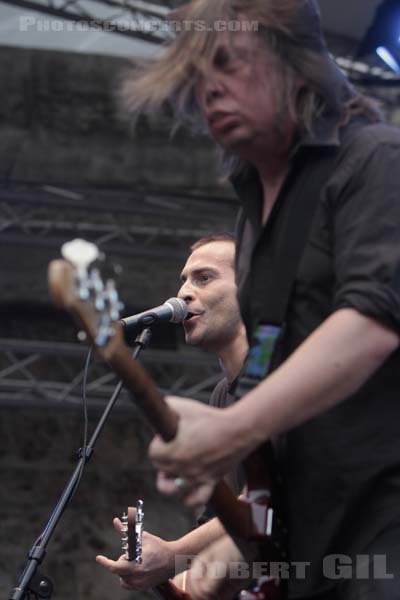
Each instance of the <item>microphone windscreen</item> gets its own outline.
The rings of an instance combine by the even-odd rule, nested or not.
[[[172,307],[173,313],[172,317],[170,318],[170,322],[175,323],[181,323],[186,317],[188,313],[188,309],[187,305],[185,301],[179,298],[174,297],[169,299],[164,303]]]

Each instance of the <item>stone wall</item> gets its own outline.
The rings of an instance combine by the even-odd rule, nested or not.
[[[54,586],[53,600],[115,600],[133,598],[149,598],[150,594],[122,590],[116,577],[97,565],[94,557],[99,553],[115,558],[120,555],[119,539],[112,526],[112,518],[121,514],[126,506],[135,504],[138,498],[144,499],[146,528],[168,540],[186,532],[192,523],[192,516],[175,502],[162,497],[155,491],[153,472],[145,453],[150,433],[134,410],[123,413],[117,410],[110,418],[100,438],[91,461],[86,466],[79,489],[56,528],[40,571],[52,579]],[[0,590],[3,598],[16,585],[26,561],[25,555],[43,529],[76,464],[75,451],[80,447],[82,439],[82,412],[59,409],[2,409],[0,425],[0,520],[1,526],[0,561]],[[94,415],[90,422],[93,429]]]
[[[81,185],[129,187],[139,183],[173,187],[214,189],[219,187],[217,163],[206,138],[193,137],[187,132],[181,132],[170,140],[168,117],[162,116],[152,119],[142,118],[135,130],[118,107],[116,97],[122,72],[130,65],[127,60],[104,56],[71,54],[60,52],[1,47],[0,56],[0,79],[2,90],[0,101],[0,124],[2,139],[0,150],[0,177],[16,181],[71,183]]]

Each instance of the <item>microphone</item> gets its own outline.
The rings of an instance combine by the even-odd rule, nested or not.
[[[126,317],[120,320],[127,334],[131,330],[141,327],[144,328],[158,322],[164,322],[181,323],[186,317],[188,313],[188,308],[186,302],[182,299],[173,297],[169,299],[163,304],[154,308],[132,316]]]

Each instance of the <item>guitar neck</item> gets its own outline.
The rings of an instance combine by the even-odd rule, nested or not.
[[[124,341],[121,325],[118,321],[113,323],[113,335],[107,336],[103,345],[98,345],[98,329],[96,317],[92,302],[82,300],[77,292],[75,272],[72,266],[63,259],[50,262],[48,275],[50,291],[54,301],[60,307],[68,310],[85,332],[91,344],[96,348],[97,352],[112,368],[133,395],[137,404],[155,431],[167,442],[173,440],[177,432],[179,416],[169,407],[152,379],[138,361],[134,360]],[[239,501],[226,483],[222,481],[216,485],[211,501],[216,513],[227,530],[231,535],[247,539],[254,533],[250,509],[246,503]]]
[[[133,359],[127,346],[118,344],[114,348],[112,342],[106,348],[101,350],[101,355],[110,365],[125,385],[134,395],[135,401],[156,432],[167,442],[172,440],[176,436],[178,425],[178,416],[166,403],[163,396],[156,386],[153,380],[139,362]]]
[[[167,404],[151,378],[140,364],[132,358],[127,346],[120,346],[109,354],[106,359],[134,396],[136,402],[156,432],[166,441],[170,441],[175,437],[178,426],[178,416]],[[247,539],[253,534],[251,515],[248,504],[239,500],[225,481],[221,480],[216,486],[210,500],[214,510],[228,532],[235,536]]]
[[[136,402],[156,432],[167,442],[172,440],[177,432],[179,417],[166,403],[163,396],[156,386],[154,382],[139,362],[133,359],[126,345],[117,345],[112,349],[112,341],[107,348],[100,350],[103,356],[133,394]],[[239,500],[229,486],[224,480],[220,480],[217,484],[210,499],[211,505],[227,531],[234,536],[245,539],[251,539],[254,535],[254,530],[251,511],[248,503]]]

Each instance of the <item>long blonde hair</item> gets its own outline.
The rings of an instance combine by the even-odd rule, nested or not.
[[[337,114],[339,124],[344,124],[355,114],[363,115],[372,122],[380,120],[380,113],[375,103],[355,90],[344,76],[340,90],[327,65],[330,59],[319,31],[318,14],[313,15],[312,32],[314,39],[310,41],[310,19],[301,18],[301,10],[314,0],[193,0],[173,14],[173,24],[178,31],[173,41],[169,43],[162,54],[151,61],[137,65],[123,85],[122,92],[124,103],[133,113],[158,111],[166,101],[170,101],[174,114],[173,125],[176,126],[188,119],[193,123],[198,122],[199,109],[195,101],[194,88],[199,78],[207,72],[208,66],[212,63],[219,34],[214,25],[218,21],[231,21],[246,18],[250,24],[255,22],[259,25],[256,34],[261,38],[279,61],[278,76],[281,82],[279,88],[280,100],[294,119],[299,129],[311,132],[315,117],[324,113]],[[294,93],[294,82],[298,75],[305,84],[299,92]],[[201,30],[196,30],[196,23],[203,23]],[[316,39],[321,47],[312,47]]]

